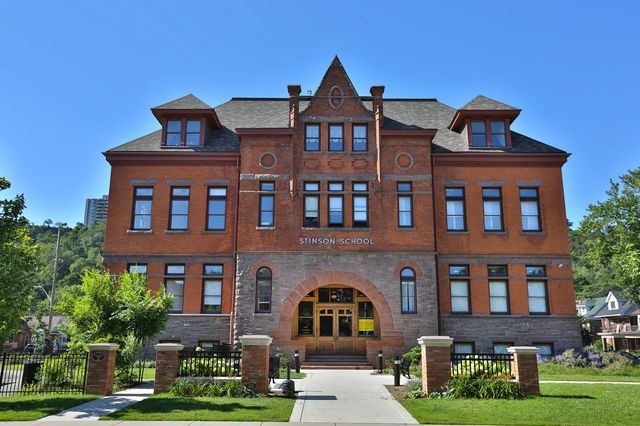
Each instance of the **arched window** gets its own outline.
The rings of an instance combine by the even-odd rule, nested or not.
[[[400,275],[401,281],[401,313],[417,313],[416,302],[416,276],[414,270],[410,268],[403,268]]]
[[[272,271],[267,267],[261,267],[256,274],[256,313],[270,313],[271,311],[272,278]]]

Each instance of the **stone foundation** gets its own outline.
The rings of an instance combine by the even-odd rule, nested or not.
[[[197,346],[199,341],[208,341],[217,340],[223,343],[229,343],[230,331],[230,314],[209,315],[171,314],[164,331],[150,342],[150,347],[161,341],[178,341],[188,349],[193,349]]]

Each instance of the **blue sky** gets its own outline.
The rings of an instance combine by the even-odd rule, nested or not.
[[[386,2],[374,1],[209,2],[181,1],[131,2],[114,0],[97,2],[77,1],[3,2],[0,13],[0,173],[14,185],[2,198],[24,192],[28,206],[26,217],[38,224],[47,218],[72,224],[83,219],[84,199],[107,193],[110,169],[101,153],[107,149],[159,128],[149,108],[191,92],[214,106],[233,96],[286,96],[286,84],[301,83],[304,92],[314,90],[334,54],[338,54],[360,94],[367,94],[371,84],[385,84],[387,97],[434,97],[457,108],[479,93],[524,109],[513,129],[573,153],[563,171],[569,220],[579,222],[588,204],[604,198],[610,179],[640,165],[640,144],[635,106],[640,95],[639,1],[527,1]]]

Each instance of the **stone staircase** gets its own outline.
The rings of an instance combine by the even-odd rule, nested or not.
[[[301,365],[301,369],[333,369],[356,370],[370,370],[374,368],[368,361],[366,357],[361,355],[307,355],[305,360]]]

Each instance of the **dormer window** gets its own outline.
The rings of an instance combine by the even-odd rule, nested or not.
[[[609,301],[609,309],[612,310],[616,310],[618,309],[618,305],[617,300],[613,299]]]
[[[166,146],[179,146],[183,145],[192,146],[198,146],[201,142],[201,119],[169,119],[166,123]]]
[[[497,147],[501,148],[507,146],[507,130],[504,120],[471,120],[470,141],[472,147]]]

